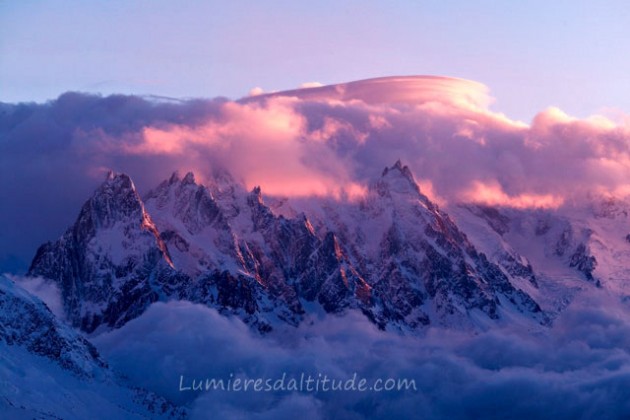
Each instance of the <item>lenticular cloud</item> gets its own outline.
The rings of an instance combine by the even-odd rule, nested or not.
[[[0,174],[5,181],[0,186],[0,218],[15,221],[0,235],[0,268],[24,267],[36,245],[61,233],[74,217],[75,210],[109,169],[130,174],[142,191],[153,187],[175,170],[194,170],[202,180],[218,167],[227,169],[250,188],[259,184],[267,195],[294,197],[330,195],[343,198],[361,194],[370,179],[399,158],[409,165],[427,194],[441,203],[470,201],[517,207],[556,207],[592,191],[626,194],[630,191],[630,127],[627,121],[614,122],[601,116],[577,120],[554,108],[543,110],[527,125],[491,109],[492,100],[487,87],[480,83],[454,78],[421,76],[381,78],[329,86],[310,85],[297,90],[251,96],[235,102],[221,98],[209,100],[170,100],[117,95],[105,97],[70,92],[46,104],[0,104]]]

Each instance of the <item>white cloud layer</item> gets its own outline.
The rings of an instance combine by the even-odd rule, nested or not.
[[[630,415],[630,403],[625,396],[630,385],[630,326],[621,305],[613,305],[604,291],[597,291],[591,296],[575,302],[558,320],[551,331],[535,334],[528,332],[501,329],[474,335],[431,328],[423,338],[405,337],[378,331],[362,315],[330,316],[295,330],[289,328],[264,337],[257,336],[237,319],[225,318],[213,309],[184,302],[157,303],[139,318],[120,329],[97,337],[96,344],[116,368],[126,373],[132,382],[192,408],[193,418],[206,418],[210,412],[213,416],[236,418],[283,418],[299,416],[309,418],[412,418],[420,412],[425,419],[452,418],[623,418]],[[275,392],[179,392],[180,377],[201,379],[210,378],[279,378],[283,373],[296,378],[303,372],[316,376],[320,373],[337,378],[351,378],[354,373],[365,378],[408,378],[416,380],[417,392],[331,392],[325,393]]]
[[[13,275],[7,275],[8,278],[17,283],[28,292],[42,300],[54,315],[61,320],[65,320],[65,312],[63,306],[62,294],[57,284],[46,280],[40,277],[24,277]]]

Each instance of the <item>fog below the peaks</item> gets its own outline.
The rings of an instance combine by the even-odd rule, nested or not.
[[[250,97],[235,101],[222,98],[163,101],[135,96],[114,95],[105,97],[71,92],[45,104],[0,104],[0,199],[0,271],[25,271],[39,244],[59,237],[75,218],[81,206],[110,169],[129,174],[144,194],[175,171],[194,171],[202,182],[210,178],[214,169],[224,167],[249,188],[260,184],[264,194],[297,197],[361,195],[367,183],[399,158],[412,169],[425,194],[445,202],[476,201],[499,205],[553,208],[588,191],[628,194],[630,174],[630,130],[627,115],[615,121],[599,116],[581,120],[570,117],[554,107],[542,111],[529,123],[518,122],[490,108],[489,89],[481,83],[444,77],[389,77]]]
[[[360,314],[351,312],[342,317],[326,316],[296,329],[285,327],[261,337],[237,319],[223,316],[213,309],[186,302],[155,303],[146,313],[119,329],[95,337],[93,341],[115,369],[126,374],[131,382],[190,407],[193,418],[290,418],[408,418],[420,416],[427,419],[448,418],[627,418],[630,414],[630,401],[627,397],[630,386],[630,323],[624,313],[627,309],[602,290],[595,290],[588,296],[580,296],[555,322],[553,328],[530,332],[503,328],[475,334],[430,328],[421,338],[379,331]],[[225,391],[179,392],[180,376],[184,376],[184,385],[191,380],[243,378],[299,378],[302,373],[315,377],[319,374],[343,380],[356,376],[368,379],[415,379],[417,392],[229,392]]]

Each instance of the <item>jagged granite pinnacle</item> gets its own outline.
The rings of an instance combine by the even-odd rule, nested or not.
[[[143,312],[149,304],[157,300],[184,299],[214,307],[223,313],[236,315],[260,331],[267,331],[280,323],[299,325],[309,315],[310,301],[331,314],[357,309],[381,328],[413,331],[427,324],[474,326],[473,312],[497,321],[508,307],[539,324],[548,320],[534,300],[511,283],[509,273],[478,252],[450,218],[422,194],[409,168],[398,161],[371,184],[365,199],[326,205],[315,224],[304,212],[291,217],[275,213],[265,202],[260,186],[248,191],[225,172],[218,172],[219,179],[208,179],[209,188],[198,183],[191,172],[182,178],[176,173],[141,200],[128,176],[111,174],[84,206],[76,222],[60,240],[42,246],[33,260],[29,274],[43,276],[60,285],[68,319],[87,332],[102,327],[116,328]]]

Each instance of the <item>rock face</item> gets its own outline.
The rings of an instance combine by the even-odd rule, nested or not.
[[[83,207],[75,224],[58,241],[41,246],[34,259],[28,275],[45,277],[61,286],[67,319],[88,333],[102,327],[116,328],[143,312],[149,304],[158,300],[183,299],[215,307],[225,314],[235,314],[260,331],[267,331],[279,323],[298,325],[317,307],[330,314],[358,309],[382,329],[416,330],[428,324],[474,328],[479,318],[494,321],[515,313],[539,324],[548,320],[531,296],[514,286],[512,276],[534,275],[513,258],[499,267],[477,250],[446,214],[421,193],[409,169],[398,162],[372,182],[365,197],[355,200],[321,199],[314,208],[286,213],[266,205],[260,187],[248,192],[225,172],[219,173],[204,186],[197,183],[191,172],[181,179],[176,173],[141,200],[128,176],[111,174]]]
[[[129,387],[111,370],[93,345],[78,332],[58,319],[43,302],[6,277],[0,274],[0,349],[2,356],[0,367],[3,385],[0,389],[0,410],[6,418],[70,418],[74,417],[123,418],[159,418],[182,419],[188,414],[184,409],[178,408],[163,398],[143,389]],[[79,398],[75,396],[77,389],[81,390]],[[92,412],[96,405],[99,409],[99,413]]]
[[[4,276],[0,276],[0,341],[10,346],[21,346],[31,353],[53,360],[63,368],[70,371],[79,376],[87,378],[93,377],[95,372],[106,368],[106,364],[100,357],[95,347],[76,332],[58,320],[43,302],[29,294]]]
[[[115,175],[110,173],[106,180],[83,206],[75,223],[57,242],[45,244],[39,248],[29,270],[29,275],[45,277],[57,282],[62,292],[66,314],[71,323],[85,331],[92,332],[101,325],[116,327],[139,315],[151,303],[159,299],[165,293],[172,270],[172,265],[166,247],[138,195],[130,178],[125,175]]]
[[[446,214],[421,193],[409,169],[398,161],[393,167],[384,169],[381,177],[372,183],[364,200],[343,207],[330,205],[325,213],[324,222],[328,228],[338,234],[341,251],[364,284],[358,305],[381,329],[391,326],[401,329],[413,329],[430,324],[445,326],[472,326],[473,314],[479,313],[482,317],[497,320],[507,312],[525,313],[539,322],[546,322],[545,316],[532,298],[512,285],[507,271],[490,262],[484,254],[479,252]]]

